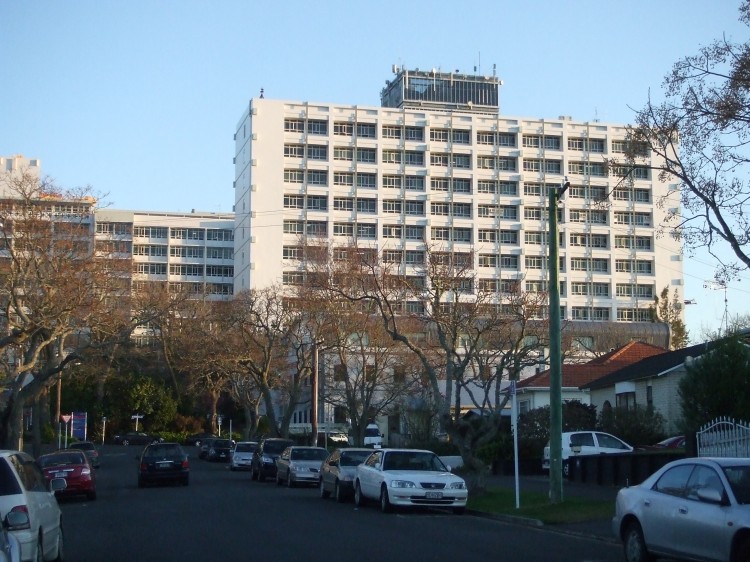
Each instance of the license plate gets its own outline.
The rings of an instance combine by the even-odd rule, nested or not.
[[[428,499],[442,499],[444,493],[440,492],[426,492],[424,496]]]
[[[172,462],[160,462],[158,463],[157,464],[157,469],[167,469],[171,468],[172,464]]]
[[[56,478],[64,478],[66,477],[66,473],[64,472],[58,472],[53,476]]]

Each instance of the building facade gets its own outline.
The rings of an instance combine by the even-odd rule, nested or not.
[[[240,118],[235,134],[235,292],[274,284],[294,285],[304,281],[303,249],[307,245],[372,247],[405,275],[418,275],[428,249],[440,249],[471,261],[476,280],[474,290],[547,292],[548,271],[548,189],[560,187],[566,179],[571,183],[559,207],[561,317],[570,321],[617,322],[650,322],[653,299],[666,287],[683,300],[683,270],[681,244],[670,236],[656,236],[667,215],[679,212],[679,201],[671,196],[670,186],[650,170],[652,154],[645,154],[633,164],[625,164],[626,129],[623,125],[575,121],[568,117],[549,119],[509,117],[498,113],[497,78],[396,70],[396,77],[383,88],[381,107],[275,100],[254,97]]]

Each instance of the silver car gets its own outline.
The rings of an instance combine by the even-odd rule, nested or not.
[[[337,448],[326,458],[321,467],[319,486],[321,498],[328,498],[332,493],[338,502],[342,502],[353,496],[354,489],[353,484],[357,466],[366,460],[374,450],[370,448]]]
[[[288,487],[292,487],[298,484],[309,484],[318,485],[320,467],[322,463],[328,455],[328,451],[324,448],[320,447],[296,446],[290,446],[285,449],[276,461],[276,482],[279,486],[285,481]]]
[[[625,558],[630,562],[645,562],[657,555],[698,560],[750,562],[750,459],[706,458],[689,458],[670,462],[646,479],[642,484],[621,489],[616,500],[616,512],[612,522],[613,532],[624,545]]]
[[[234,471],[239,470],[251,470],[253,453],[258,448],[258,443],[253,441],[240,441],[235,444],[231,452],[230,463],[230,470]]]

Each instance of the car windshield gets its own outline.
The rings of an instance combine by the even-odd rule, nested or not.
[[[257,447],[257,445],[249,443],[238,443],[235,448],[235,452],[253,452]]]
[[[745,466],[738,466],[724,467],[724,472],[735,496],[739,504],[745,505],[750,504],[750,465]]]
[[[281,453],[284,449],[292,444],[292,442],[284,441],[270,441],[265,443],[263,449],[265,453],[273,454],[277,454]]]
[[[326,449],[308,448],[310,449],[292,449],[290,458],[291,460],[306,461],[322,461],[329,455]]]
[[[426,471],[447,471],[447,469],[440,459],[434,453],[428,452],[398,451],[387,453],[382,470],[403,470]]]
[[[380,432],[378,428],[376,427],[374,428],[366,428],[365,431],[365,437],[378,437],[380,436]]]
[[[227,439],[218,439],[214,441],[213,440],[212,446],[215,448],[230,448],[231,446],[231,442]]]
[[[368,458],[372,451],[352,451],[350,452],[343,452],[341,456],[340,465],[343,466],[357,466],[362,463]]]
[[[47,455],[39,458],[39,463],[42,468],[53,466],[81,464],[85,463],[82,453],[67,453],[63,454]]]

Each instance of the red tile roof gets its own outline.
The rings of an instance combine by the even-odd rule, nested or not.
[[[669,350],[643,342],[634,341],[599,357],[595,358],[584,364],[562,364],[562,388],[578,388],[622,368],[637,362],[645,358],[665,353]],[[550,371],[548,369],[518,382],[517,388],[550,388]]]

